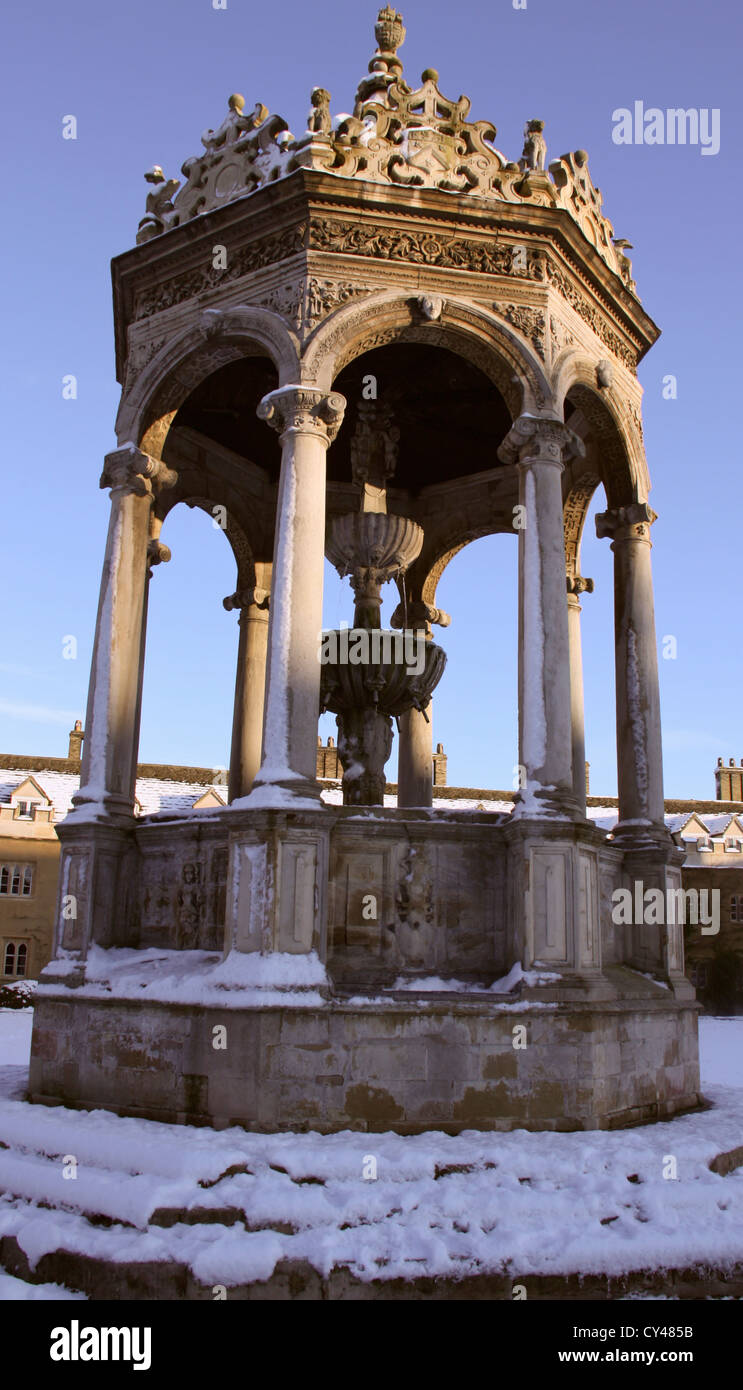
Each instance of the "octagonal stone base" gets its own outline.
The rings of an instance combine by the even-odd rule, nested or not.
[[[606,1129],[666,1118],[700,1104],[697,1047],[697,1004],[681,1001],[652,984],[638,997],[623,997],[632,973],[613,970],[616,999],[565,1004],[500,1004],[472,996],[334,1000],[310,1006],[216,1007],[87,997],[66,987],[42,986],[37,997],[29,1098],[38,1102],[108,1110],[165,1121],[225,1127],[233,1123],[254,1131],[286,1130],[332,1132],[346,1129],[416,1133],[428,1130]],[[226,1047],[214,1047],[215,1028],[224,1027]]]

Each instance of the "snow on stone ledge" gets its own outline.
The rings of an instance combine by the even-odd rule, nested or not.
[[[229,1008],[262,1007],[277,1005],[284,1007],[317,1007],[325,1004],[323,996],[310,986],[327,985],[325,970],[315,952],[301,956],[281,952],[271,956],[233,952],[224,960],[215,952],[174,950],[151,948],[145,950],[91,946],[86,963],[84,983],[75,990],[76,997],[131,999],[198,1005],[216,1005]],[[40,982],[38,994],[56,993],[58,987]]]

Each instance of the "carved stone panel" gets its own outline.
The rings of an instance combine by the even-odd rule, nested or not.
[[[568,965],[570,947],[569,938],[568,899],[569,883],[569,850],[556,850],[535,848],[532,853],[532,901],[533,957],[536,962]]]

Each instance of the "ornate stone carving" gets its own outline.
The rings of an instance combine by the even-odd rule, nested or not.
[[[423,295],[418,297],[417,303],[424,318],[430,321],[436,321],[440,319],[446,302],[441,296],[431,295]]]
[[[187,160],[181,168],[187,183],[166,179],[159,165],[144,176],[153,186],[136,239],[142,243],[206,211],[222,206],[302,167],[376,183],[435,188],[514,203],[558,207],[566,212],[628,289],[634,293],[631,266],[622,250],[630,243],[614,241],[612,224],[603,216],[600,191],[591,182],[585,150],[574,151],[553,162],[545,174],[546,150],[542,121],[527,121],[520,162],[509,161],[495,146],[496,127],[488,120],[469,121],[470,101],[465,95],[453,101],[440,91],[436,69],[426,69],[416,90],[407,85],[397,50],[406,35],[400,14],[388,7],[379,14],[375,32],[379,46],[358,89],[354,111],[333,126],[329,93],[322,87],[314,88],[307,134],[295,141],[284,120],[259,103],[248,117],[243,114],[244,98],[236,93],[229,98],[229,112],[219,128],[202,136],[205,154]]]
[[[143,453],[133,445],[128,445],[106,455],[100,481],[100,486],[141,496],[155,496],[160,489],[173,487],[177,481],[178,476],[176,472],[168,468],[162,461]]]
[[[181,189],[179,180],[166,180],[158,165],[144,177],[157,186],[157,192],[148,196],[146,214],[140,223],[137,238],[138,245],[187,221],[200,213],[225,204],[252,191],[285,170],[283,156],[285,145],[293,143],[286,122],[279,116],[270,116],[266,107],[258,102],[249,116],[243,116],[245,98],[235,93],[228,100],[228,114],[216,131],[209,130],[201,137],[206,153],[185,160],[181,170],[187,181]]]
[[[521,158],[519,162],[519,168],[523,171],[544,171],[546,162],[546,142],[543,135],[544,127],[544,122],[540,120],[531,120],[526,123],[524,130],[524,145]]]
[[[556,418],[522,415],[515,421],[506,437],[498,449],[498,456],[505,464],[532,462],[544,462],[562,465],[571,457],[584,457],[585,445],[578,435]]]
[[[318,388],[287,386],[270,393],[257,406],[257,415],[281,434],[287,431],[318,434],[330,444],[335,438],[342,423],[346,402],[344,397],[338,392],[325,393]]]
[[[308,119],[308,131],[322,135],[329,135],[332,129],[332,120],[329,107],[330,99],[330,92],[320,87],[315,87],[311,94],[311,109]]]
[[[596,535],[600,539],[608,536],[613,542],[630,539],[650,541],[650,528],[658,516],[646,502],[636,502],[629,505],[610,510],[596,515]]]
[[[215,270],[211,263],[173,277],[137,295],[132,319],[137,320],[151,315],[258,269],[284,260],[303,249],[307,230],[305,225],[298,225],[268,237],[257,239],[232,253],[224,270]]]
[[[394,475],[397,465],[400,430],[394,421],[393,411],[390,406],[376,401],[361,401],[357,408],[357,422],[350,444],[350,451],[353,482],[359,486],[368,483],[377,488],[384,488],[387,480]]]
[[[524,258],[522,245],[511,246],[457,236],[441,232],[416,231],[394,228],[365,227],[351,221],[310,219],[309,249],[431,266],[474,271],[489,274],[511,275],[542,282],[545,277],[545,257],[542,251],[529,248]]]
[[[553,356],[566,347],[572,346],[575,341],[574,336],[556,316],[550,315],[550,332],[552,343],[552,350]]]
[[[258,586],[239,590],[232,595],[224,598],[223,603],[225,610],[230,611],[238,609],[242,610],[253,606],[264,611],[269,608],[270,598],[269,591]]]
[[[638,351],[628,347],[622,340],[617,332],[610,327],[601,313],[582,295],[573,282],[551,259],[547,257],[546,266],[546,275],[550,286],[555,287],[571,306],[596,334],[602,343],[633,372],[637,370]]]
[[[545,315],[541,310],[524,305],[508,304],[501,304],[494,302],[492,308],[503,318],[510,323],[530,341],[540,356],[544,360],[546,354],[545,339]]]
[[[578,559],[582,532],[591,499],[600,482],[599,477],[585,472],[572,487],[565,501],[563,511],[567,576],[569,580],[577,576],[578,570]]]
[[[147,550],[147,559],[149,567],[151,568],[162,563],[168,563],[171,559],[171,551],[169,547],[164,544],[158,539],[149,539]]]
[[[566,577],[567,593],[578,597],[585,592],[590,593],[594,592],[594,580],[576,574],[568,573]]]

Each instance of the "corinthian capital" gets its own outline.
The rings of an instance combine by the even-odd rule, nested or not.
[[[597,538],[601,539],[608,536],[612,541],[633,539],[649,541],[651,526],[658,516],[646,502],[636,502],[629,505],[606,511],[595,516]]]
[[[223,605],[226,611],[245,610],[253,606],[262,610],[268,610],[270,598],[269,591],[256,585],[249,588],[238,590],[233,594],[223,599]]]
[[[272,426],[282,437],[286,432],[312,434],[321,438],[328,444],[333,442],[341,426],[347,400],[338,392],[327,393],[318,388],[295,385],[291,385],[273,391],[263,398],[257,408],[257,416]]]
[[[552,463],[561,467],[571,456],[584,457],[585,445],[578,435],[559,420],[551,417],[540,417],[524,414],[516,420],[497,451],[501,461],[507,464],[534,462]]]
[[[162,461],[143,453],[133,445],[127,445],[106,455],[99,485],[139,496],[155,496],[159,490],[171,487],[176,483],[178,475],[175,471],[168,468]]]

